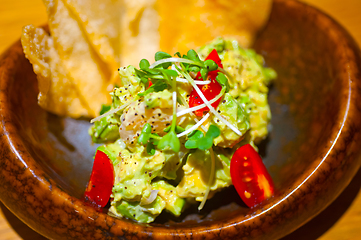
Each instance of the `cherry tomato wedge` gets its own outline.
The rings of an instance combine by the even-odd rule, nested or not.
[[[234,186],[236,190],[244,202],[247,206],[252,207],[262,202],[266,199],[271,197],[274,193],[274,185],[271,177],[262,161],[260,156],[250,144],[246,144],[236,150],[231,160],[230,167],[231,178]]]
[[[114,169],[112,161],[109,158],[104,152],[97,150],[94,160],[93,167],[89,182],[84,194],[84,199],[86,203],[90,205],[99,209],[100,208],[105,206],[109,200],[112,190],[114,183]]]
[[[199,85],[199,87],[201,91],[208,101],[212,99],[218,95],[222,89],[221,85],[216,81],[216,78],[218,74],[219,70],[215,70],[208,73],[208,78],[212,82],[206,85]],[[189,106],[192,107],[197,106],[204,103],[194,88],[191,92],[189,100]],[[215,49],[213,49],[210,53],[205,60],[213,60],[219,67],[223,68],[220,57]],[[209,111],[208,107],[205,107],[194,112],[198,116],[202,116],[205,111]],[[218,105],[221,100],[220,98],[219,100],[213,103],[212,106],[216,109]],[[198,72],[195,79],[198,80],[202,80],[202,78],[200,72]]]

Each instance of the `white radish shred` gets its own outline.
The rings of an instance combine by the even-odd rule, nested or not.
[[[206,98],[198,87],[194,82],[193,80],[194,79],[190,80],[189,81],[192,85],[195,90],[196,90],[198,94],[209,109],[215,116],[232,130],[237,134],[240,136],[244,135],[234,126],[226,120],[214,109]]]
[[[149,197],[144,199],[144,201],[142,198],[141,205],[148,205],[152,203],[156,198],[159,191],[160,190],[151,190],[150,196]]]
[[[130,105],[133,101],[131,101],[129,102],[117,107],[117,108],[111,110],[97,117],[90,120],[90,123],[93,123],[102,119],[102,118],[117,112],[125,108]]]
[[[188,113],[193,112],[195,111],[203,108],[207,106],[206,105],[205,103],[198,105],[194,107],[185,109],[181,111],[180,111],[177,113],[177,117],[179,117]],[[224,92],[222,90],[217,96],[209,101],[210,104],[212,104],[218,100],[223,96]]]
[[[198,80],[194,80],[195,84],[200,85],[204,85],[209,84],[212,82],[208,80],[205,81],[201,80],[203,81]],[[176,78],[177,82],[185,83],[189,83],[187,79],[178,77]]]
[[[175,63],[179,62],[191,64],[197,65],[201,65],[196,62],[192,60],[181,58],[164,58],[166,59],[162,59],[155,62],[148,67],[151,69],[161,64],[166,63]]]
[[[208,112],[203,118],[190,128],[185,131],[182,132],[178,134],[177,135],[178,138],[188,134],[195,130],[209,118],[210,114]]]
[[[178,95],[180,100],[181,100],[182,104],[187,108],[189,108],[189,106],[185,99],[182,96],[182,95],[177,92]],[[193,112],[191,112],[189,113],[193,120],[197,123],[199,122],[199,121]],[[207,130],[205,126],[201,125],[201,128],[206,132]],[[177,116],[178,118],[178,115]]]
[[[203,199],[198,208],[198,210],[201,210],[204,206],[209,194],[211,185],[212,184],[215,173],[215,158],[214,153],[212,147],[210,148],[211,162],[211,170],[210,175],[209,177],[206,191],[203,197]]]

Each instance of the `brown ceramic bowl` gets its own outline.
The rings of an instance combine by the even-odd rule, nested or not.
[[[84,205],[80,200],[90,174],[94,149],[87,134],[88,121],[57,117],[42,110],[37,104],[37,81],[31,66],[24,56],[20,42],[15,43],[0,59],[0,193],[1,201],[17,216],[32,228],[47,237],[54,239],[221,239],[274,239],[279,238],[295,230],[316,215],[334,200],[349,183],[360,166],[361,138],[361,60],[359,48],[347,32],[333,20],[318,10],[298,2],[283,0],[275,0],[269,23],[258,38],[254,46],[257,51],[265,56],[266,62],[277,71],[279,76],[271,88],[270,99],[273,129],[269,137],[261,146],[261,152],[274,180],[277,191],[274,197],[261,206],[249,210],[238,198],[233,188],[224,191],[206,204],[206,208],[199,213],[194,209],[190,209],[177,219],[164,215],[156,223],[142,224],[113,218]]]

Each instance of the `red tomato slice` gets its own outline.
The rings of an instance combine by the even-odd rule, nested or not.
[[[209,79],[212,83],[205,85],[201,85],[199,86],[201,91],[208,101],[209,100],[210,100],[217,96],[220,92],[222,88],[221,86],[216,80],[219,70],[213,70],[215,71],[210,71],[208,74]],[[189,100],[189,106],[192,107],[197,106],[204,103],[194,88],[191,92]],[[214,48],[210,53],[205,60],[213,60],[219,67],[223,68],[221,61],[217,52]],[[204,111],[209,111],[208,107],[205,107],[194,112],[198,116],[202,116]],[[213,103],[212,106],[216,109],[219,104],[221,100],[220,98],[219,100]],[[198,80],[202,80],[200,72],[198,72],[195,79]]]
[[[103,152],[98,150],[96,153],[93,165],[93,167],[89,183],[84,194],[84,198],[85,202],[99,209],[105,206],[109,200],[112,190],[114,183],[114,167],[112,162],[107,155]]]
[[[271,197],[274,193],[274,185],[272,179],[265,166],[260,156],[250,144],[246,144],[236,150],[231,160],[230,167],[231,178],[234,186],[240,196],[244,202],[247,206],[252,207],[262,202],[266,199]]]

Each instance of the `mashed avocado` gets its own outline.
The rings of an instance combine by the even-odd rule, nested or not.
[[[105,143],[97,149],[109,155],[114,165],[115,179],[109,212],[113,216],[130,218],[140,222],[148,223],[153,221],[164,209],[178,217],[189,202],[199,201],[201,209],[207,198],[211,197],[218,191],[231,185],[230,168],[230,159],[237,146],[249,143],[254,144],[265,138],[268,133],[267,129],[271,116],[267,98],[269,82],[277,75],[272,69],[264,67],[263,58],[252,50],[241,48],[235,40],[219,38],[198,50],[199,57],[193,50],[184,55],[176,54],[181,61],[175,60],[168,54],[159,51],[155,57],[156,61],[163,60],[156,66],[151,66],[147,60],[141,60],[139,69],[132,66],[119,69],[122,86],[114,88],[111,94],[113,105],[105,108],[105,115],[101,116],[88,131],[95,143]],[[214,108],[214,112],[206,107],[199,110],[188,111],[201,96],[192,84],[196,85]],[[203,61],[213,50],[217,50],[225,71],[220,71],[215,61]],[[206,84],[201,83],[197,75],[209,82]]]

